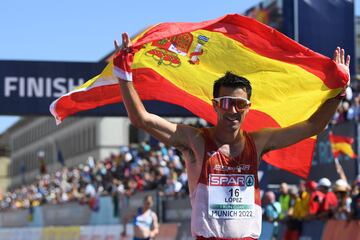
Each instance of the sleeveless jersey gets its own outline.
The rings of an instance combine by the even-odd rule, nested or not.
[[[135,218],[134,216],[133,222],[134,226],[136,226],[144,228],[151,230],[151,228],[153,224],[153,214],[154,214],[152,210],[149,210],[150,212],[146,214],[145,215],[142,211],[142,209],[141,207],[137,209],[137,212]]]
[[[206,238],[219,239],[255,239],[259,238],[261,231],[262,212],[259,186],[257,174],[258,164],[256,148],[251,137],[244,130],[245,143],[243,151],[240,155],[234,158],[228,156],[219,151],[214,141],[210,138],[208,129],[202,129],[205,142],[205,149],[202,170],[197,184],[190,197],[192,208],[191,227],[192,235],[198,239]]]

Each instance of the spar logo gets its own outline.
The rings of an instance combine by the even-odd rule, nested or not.
[[[253,175],[239,174],[210,174],[209,177],[209,186],[225,186],[223,187],[230,186],[249,187],[254,186],[254,177]]]
[[[156,48],[146,51],[145,55],[151,57],[160,65],[170,66],[174,67],[178,67],[182,64],[179,55],[184,56],[188,56],[188,62],[192,64],[200,64],[200,56],[204,53],[203,48],[204,44],[208,42],[208,37],[201,35],[198,36],[194,50],[190,53],[190,48],[194,41],[192,33],[185,33],[178,35],[154,41],[150,45]]]

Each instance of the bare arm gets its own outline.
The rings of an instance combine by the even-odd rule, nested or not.
[[[259,153],[260,154],[264,153],[268,151],[283,148],[296,143],[302,140],[318,134],[323,131],[323,130],[331,119],[335,112],[341,100],[337,98],[332,98],[323,103],[317,111],[308,119],[299,123],[290,126],[285,128],[269,129],[265,129],[253,134]],[[348,55],[345,63],[345,56],[344,49],[340,49],[339,46],[335,51],[333,60],[337,63],[339,67],[343,68],[345,71],[349,72],[350,57]]]
[[[127,81],[123,79],[119,79],[119,83],[125,106],[130,120],[134,126],[143,129],[163,143],[179,148],[180,150],[190,148],[192,136],[196,134],[198,130],[192,127],[184,125],[172,123],[154,114],[147,112],[144,106],[133,85],[132,81]],[[131,44],[128,36],[125,32],[122,36],[123,40],[123,47],[126,49],[131,48]],[[118,49],[117,43],[115,43],[116,48]]]
[[[157,216],[154,212],[152,215],[153,215],[153,228],[150,234],[150,238],[155,238],[156,236],[159,232],[159,225]]]
[[[346,181],[347,183],[347,178],[345,173],[338,159],[339,158],[335,158],[334,160],[336,168],[336,170],[339,175],[340,179],[342,179]]]

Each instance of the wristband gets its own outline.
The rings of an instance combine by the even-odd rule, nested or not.
[[[131,66],[133,61],[133,57],[134,53],[133,53],[132,49],[123,49],[116,54],[113,60],[113,66],[114,64],[113,70],[113,74],[118,78],[125,81],[132,81],[132,75]]]

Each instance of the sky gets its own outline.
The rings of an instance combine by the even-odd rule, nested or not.
[[[1,11],[0,18],[0,60],[22,60],[61,61],[75,61],[96,62],[113,50],[113,40],[120,38],[122,32],[127,32],[131,35],[135,34],[150,25],[161,22],[176,22],[180,21],[195,22],[213,19],[229,13],[240,13],[259,2],[259,0],[229,0],[225,1],[213,0],[203,0],[199,1],[189,0],[183,0],[175,2],[166,0],[146,0],[132,1],[110,0],[103,1],[87,0],[63,0],[59,1],[39,0],[0,0],[0,7]],[[20,118],[17,116],[0,116],[0,134]]]
[[[132,1],[110,0],[103,1],[89,0],[63,0],[59,1],[43,0],[0,0],[0,7],[1,11],[0,18],[0,60],[22,60],[61,61],[75,61],[96,62],[113,50],[113,40],[120,38],[122,32],[128,32],[131,36],[150,25],[161,22],[176,22],[180,21],[195,22],[213,19],[229,13],[241,13],[261,0],[228,0],[224,1],[214,0],[183,0],[175,2],[167,0],[146,0]],[[0,116],[0,134],[20,118],[17,116]],[[359,15],[360,8],[355,0],[356,14]]]

